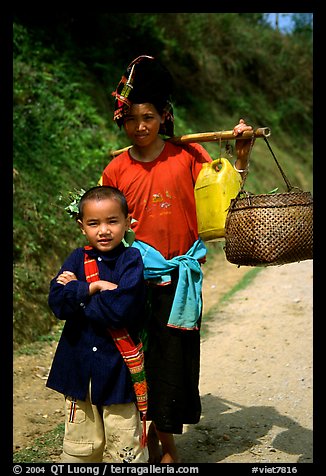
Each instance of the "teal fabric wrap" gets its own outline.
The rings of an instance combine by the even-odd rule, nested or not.
[[[202,306],[202,297],[201,299],[203,275],[198,260],[205,257],[207,249],[200,237],[185,254],[166,260],[161,253],[149,245],[139,240],[133,242],[132,246],[138,248],[141,253],[144,264],[144,275],[145,279],[159,279],[161,285],[171,280],[170,272],[177,268],[179,269],[179,277],[175,295],[168,322],[168,326],[180,328],[189,330],[198,328],[197,323],[201,314]]]

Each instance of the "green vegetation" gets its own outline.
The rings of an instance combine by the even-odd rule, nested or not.
[[[50,332],[46,334],[38,336],[37,340],[35,341],[20,345],[14,352],[14,356],[25,355],[40,355],[44,350],[45,345],[53,342],[58,343],[64,324],[63,320],[55,323],[52,327]]]
[[[241,290],[246,288],[254,279],[257,275],[263,268],[261,267],[257,267],[253,268],[250,268],[246,274],[241,278],[239,282],[234,285],[228,292],[222,295],[218,303],[207,311],[203,316],[201,330],[201,334],[202,338],[207,338],[208,332],[208,327],[209,321],[215,318],[219,314],[219,310],[221,306],[231,299],[234,294]]]
[[[241,117],[255,127],[271,127],[272,135],[269,142],[292,184],[307,190],[312,189],[312,30],[310,19],[297,13],[292,34],[283,34],[269,27],[261,13],[96,13],[70,15],[63,13],[45,17],[41,20],[31,14],[16,15],[14,19],[14,109],[13,114],[14,136],[14,337],[15,348],[33,341],[51,332],[55,320],[47,305],[49,282],[64,259],[75,246],[85,243],[77,226],[64,209],[71,191],[95,185],[110,157],[109,152],[128,145],[124,134],[112,122],[113,102],[111,96],[127,64],[139,54],[151,54],[160,58],[172,72],[176,82],[174,107],[176,119],[175,135],[231,129]],[[277,187],[283,192],[285,185],[263,140],[257,140],[252,151],[250,171],[245,187],[252,192],[266,193]],[[224,152],[224,145],[208,143],[204,147],[215,157]]]
[[[52,430],[46,433],[42,436],[36,439],[33,443],[33,447],[28,447],[13,453],[13,463],[53,463],[53,455],[59,455],[62,451],[62,442],[64,434],[64,423],[61,423]]]
[[[230,289],[227,293],[223,295],[220,301],[219,305],[226,302],[227,301],[236,293],[242,289],[245,289],[252,281],[256,276],[263,268],[261,267],[256,267],[250,269],[234,287]]]

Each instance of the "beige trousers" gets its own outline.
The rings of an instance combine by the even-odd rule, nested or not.
[[[103,461],[104,453],[106,461],[114,463],[148,463],[148,449],[141,447],[140,441],[142,426],[139,414],[135,403],[117,404],[100,407],[92,404],[88,394],[87,401],[73,400],[69,397],[65,397],[65,433],[63,443],[63,452],[60,459],[64,463],[99,463]]]

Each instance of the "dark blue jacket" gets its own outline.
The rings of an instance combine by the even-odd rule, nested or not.
[[[95,250],[88,251],[89,255],[97,259],[100,279],[110,281],[119,285],[115,290],[102,291],[90,296],[88,293],[89,285],[86,281],[84,269],[84,248],[78,248],[67,258],[57,275],[51,282],[48,303],[57,318],[66,321],[60,338],[46,385],[60,393],[85,401],[91,378],[92,403],[102,405],[135,401],[135,397],[129,371],[106,328],[127,328],[135,343],[138,342],[138,335],[144,317],[145,293],[145,286],[143,274],[143,263],[139,250],[121,244],[111,252],[100,254]],[[65,270],[74,272],[78,280],[72,281],[65,285],[56,283],[56,277]]]

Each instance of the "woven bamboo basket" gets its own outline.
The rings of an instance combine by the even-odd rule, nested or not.
[[[313,200],[310,192],[293,192],[273,194],[249,195],[242,198],[233,199],[226,219],[225,234],[225,251],[227,260],[232,263],[247,266],[263,266],[278,265],[312,259],[313,255]]]
[[[313,259],[313,199],[311,193],[304,191],[292,186],[279,164],[266,138],[264,139],[267,144],[287,186],[288,192],[253,195],[246,192],[243,187],[246,176],[243,181],[242,188],[237,197],[231,201],[225,224],[225,244],[224,248],[227,260],[234,264],[246,266],[264,266],[279,265]]]

